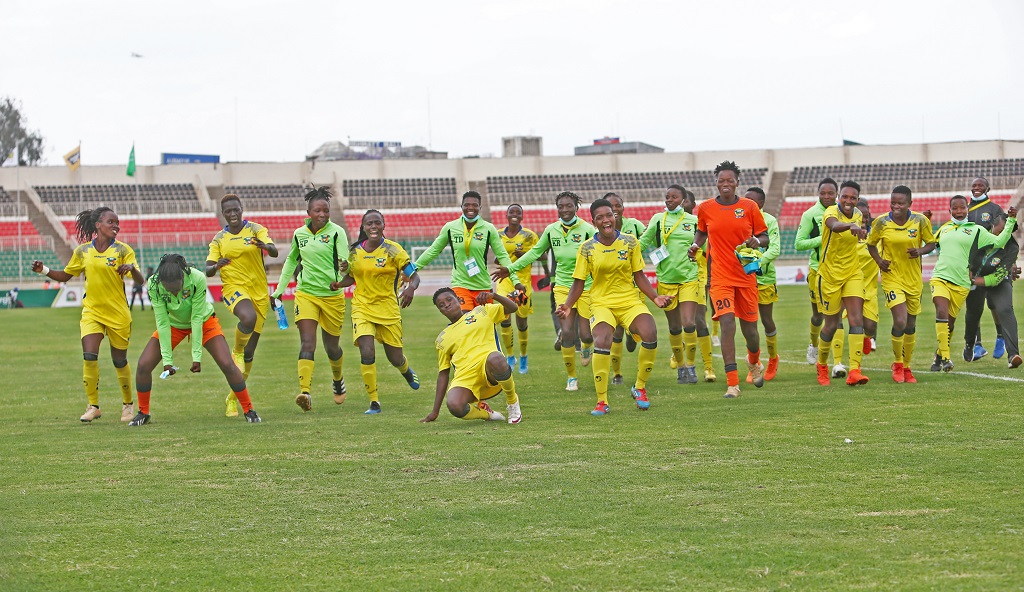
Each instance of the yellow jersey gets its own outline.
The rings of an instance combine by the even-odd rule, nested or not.
[[[88,315],[111,327],[123,327],[131,324],[131,316],[128,306],[123,278],[116,270],[122,265],[127,264],[137,267],[137,262],[133,249],[126,244],[115,240],[103,252],[96,250],[95,241],[78,245],[64,271],[74,277],[85,273],[85,294],[82,301],[83,307],[83,316]]]
[[[899,289],[912,293],[920,290],[922,283],[922,258],[910,258],[907,254],[908,248],[919,248],[926,244],[936,241],[930,221],[920,213],[911,212],[905,224],[900,225],[893,221],[890,214],[874,219],[866,244],[875,245],[883,259],[890,261],[889,272],[882,272],[882,285],[885,290]]]
[[[603,245],[596,236],[583,243],[578,252],[573,278],[583,280],[592,277],[593,281],[590,290],[591,307],[614,308],[628,307],[638,303],[639,299],[632,274],[645,268],[639,241],[635,236],[620,233],[611,245]]]
[[[462,367],[471,367],[475,363],[486,359],[491,352],[501,351],[496,325],[507,318],[502,304],[492,303],[476,307],[448,326],[436,338],[435,345],[438,352],[438,367],[439,371]]]
[[[365,242],[355,245],[349,252],[349,273],[356,282],[352,305],[352,317],[379,324],[392,324],[401,320],[400,309],[397,296],[403,270],[409,275],[416,271],[408,268],[411,262],[410,255],[397,243],[385,238],[377,248],[371,251],[366,251]]]
[[[246,220],[238,234],[231,234],[227,227],[218,232],[211,241],[207,261],[217,262],[221,258],[229,259],[231,263],[219,269],[225,293],[241,289],[254,298],[265,295],[268,291],[267,277],[264,262],[263,251],[254,244],[255,239],[267,244],[273,244],[266,228],[260,224]]]
[[[863,218],[861,212],[855,207],[851,218],[843,214],[838,205],[833,205],[825,210],[822,221],[822,241],[819,271],[820,276],[829,283],[835,285],[840,285],[846,282],[850,278],[863,275],[858,250],[859,238],[848,231],[837,233],[832,232],[826,225],[826,221],[831,218],[837,219],[839,223],[851,223],[861,226]]]
[[[521,227],[518,233],[512,237],[507,236],[507,227],[501,231],[500,236],[502,244],[513,263],[518,260],[521,255],[515,255],[517,250],[523,255],[538,243],[538,235],[534,232],[528,229]],[[528,287],[532,286],[531,268],[527,267],[515,272],[519,282]]]

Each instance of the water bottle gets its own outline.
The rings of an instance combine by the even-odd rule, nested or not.
[[[274,308],[276,315],[277,319],[277,323],[280,330],[286,330],[289,326],[285,310],[282,302],[278,299],[273,300],[275,303]]]

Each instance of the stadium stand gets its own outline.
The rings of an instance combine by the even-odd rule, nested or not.
[[[138,185],[138,199],[136,199],[136,185],[124,184],[122,185],[86,185],[40,186],[35,188],[41,199],[57,216],[67,216],[75,214],[83,209],[106,205],[113,208],[120,215],[137,212],[140,206],[144,214],[200,212],[202,208],[193,186],[189,184],[151,184]]]
[[[817,184],[822,178],[831,177],[839,181],[854,180],[860,183],[864,192],[877,193],[887,192],[897,185],[905,185],[915,191],[949,191],[966,192],[974,178],[981,176],[987,178],[994,189],[1015,189],[1024,179],[1024,159],[1000,159],[996,160],[978,160],[923,163],[902,163],[796,167],[790,175],[785,192],[786,196],[816,194]]]
[[[244,200],[245,210],[260,211],[276,211],[293,210],[301,206],[306,190],[301,184],[291,185],[256,185],[224,186],[225,194],[236,194]]]
[[[0,187],[0,204],[14,203],[14,199],[6,191],[1,185]]]
[[[552,203],[556,194],[567,190],[579,194],[587,204],[609,192],[615,192],[628,202],[656,201],[663,198],[665,189],[672,184],[680,184],[694,192],[698,200],[714,197],[717,193],[713,171],[677,171],[670,172],[572,174],[521,176],[501,176],[487,177],[488,197],[493,205],[506,206],[511,203],[532,204]],[[742,171],[740,186],[762,185],[767,169],[761,168]]]
[[[348,207],[364,210],[370,208],[400,208],[449,206],[457,202],[456,189],[456,182],[454,178],[401,178],[393,179],[344,180],[342,190],[344,195],[348,200]]]

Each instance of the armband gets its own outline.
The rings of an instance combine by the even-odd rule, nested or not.
[[[417,270],[414,264],[410,262],[405,267],[402,271],[405,275],[410,277],[415,274]]]

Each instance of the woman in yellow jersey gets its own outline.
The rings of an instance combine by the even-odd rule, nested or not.
[[[625,349],[630,353],[634,352],[637,345],[631,334],[627,334],[624,327],[619,326],[615,330],[611,350],[612,377],[611,384],[623,384],[623,378],[621,374],[621,365],[622,353],[625,340]],[[625,207],[623,198],[614,192],[605,193],[603,198],[611,202],[616,221],[616,229],[622,233],[631,235],[638,238],[643,234],[646,229],[645,225],[637,219],[624,216]],[[643,301],[643,294],[638,290],[638,297]]]
[[[372,209],[365,212],[362,218],[358,238],[350,247],[348,272],[340,283],[344,287],[355,285],[352,309],[353,341],[360,351],[361,375],[370,400],[370,408],[364,413],[370,415],[381,413],[378,390],[374,339],[381,342],[388,360],[403,376],[413,390],[420,386],[417,374],[410,368],[403,351],[403,335],[400,309],[409,307],[421,281],[407,253],[399,244],[384,237],[385,222],[382,213]],[[408,282],[401,291],[403,277],[408,277]]]
[[[340,338],[346,305],[345,296],[341,291],[341,275],[347,272],[349,252],[347,235],[344,229],[330,221],[331,192],[326,187],[319,187],[308,192],[305,197],[309,217],[303,226],[294,231],[291,248],[273,297],[278,298],[283,294],[293,274],[298,269],[294,314],[301,342],[297,367],[300,392],[295,403],[304,411],[311,410],[311,390],[317,327],[321,329],[321,339],[328,356],[332,372],[334,400],[339,405],[345,401],[346,391],[343,375],[343,355]]]
[[[645,388],[654,364],[657,345],[657,329],[653,316],[635,292],[637,287],[660,308],[666,308],[673,300],[672,296],[658,294],[644,274],[644,265],[639,239],[622,233],[615,228],[615,218],[611,203],[604,199],[597,199],[589,208],[598,233],[580,247],[573,273],[573,283],[565,300],[558,308],[558,315],[563,318],[569,317],[575,304],[583,293],[586,280],[592,279],[591,292],[592,328],[595,340],[594,359],[594,378],[598,402],[591,415],[602,416],[609,412],[607,396],[611,368],[610,351],[614,329],[618,324],[626,327],[641,343],[636,381],[630,391],[639,410],[646,410],[651,406]]]
[[[226,194],[221,201],[221,211],[227,224],[211,241],[205,267],[206,277],[213,277],[219,270],[222,278],[222,301],[238,319],[232,352],[235,362],[248,380],[256,350],[269,310],[269,302],[264,253],[277,258],[278,249],[271,239],[266,228],[259,224],[246,220],[240,198],[234,194]],[[232,392],[226,397],[226,416],[233,417],[238,415],[236,395]]]
[[[530,229],[524,228],[521,224],[524,214],[522,206],[518,204],[512,204],[507,207],[506,216],[508,224],[500,234],[502,245],[513,263],[538,243],[538,235]],[[519,333],[519,374],[526,374],[528,370],[527,344],[528,340],[528,319],[533,311],[532,297],[533,293],[531,267],[526,267],[516,272],[516,280],[525,289],[515,295],[519,306],[515,314],[517,328]],[[516,358],[513,354],[513,336],[512,321],[510,317],[500,323],[502,342],[508,363],[512,368],[516,367]],[[511,276],[498,281],[497,292],[508,296],[517,291]],[[541,263],[547,268],[546,260]]]
[[[700,349],[704,367],[704,380],[710,383],[715,382],[717,378],[713,369],[713,341],[707,323],[708,275],[706,254],[703,248],[696,254],[696,261],[698,268],[698,293],[699,297],[694,316],[696,328],[697,342]],[[687,214],[692,214],[696,206],[695,194],[689,190],[685,190],[684,198],[682,202],[682,207]],[[673,355],[670,359],[670,366],[673,370],[678,368]]]
[[[882,290],[893,319],[891,336],[894,358],[892,366],[892,377],[895,383],[917,383],[911,369],[912,356],[916,343],[916,320],[921,311],[922,285],[923,278],[921,256],[935,250],[936,244],[930,221],[922,214],[911,211],[912,197],[910,188],[901,185],[893,189],[890,200],[890,213],[874,220],[867,240],[868,250],[882,274]]]
[[[105,335],[109,339],[111,356],[123,400],[121,421],[130,422],[134,414],[130,368],[126,359],[131,332],[131,317],[125,292],[124,275],[130,275],[135,283],[141,284],[144,279],[137,265],[134,251],[126,244],[116,240],[119,229],[119,218],[111,208],[101,207],[79,213],[76,219],[77,238],[83,243],[77,247],[64,270],[51,270],[40,261],[33,261],[31,270],[58,282],[66,282],[79,275],[85,274],[85,295],[82,300],[83,310],[80,324],[83,353],[83,371],[85,390],[88,401],[87,408],[80,421],[87,423],[101,417],[98,392],[99,378],[98,356],[100,344]]]

